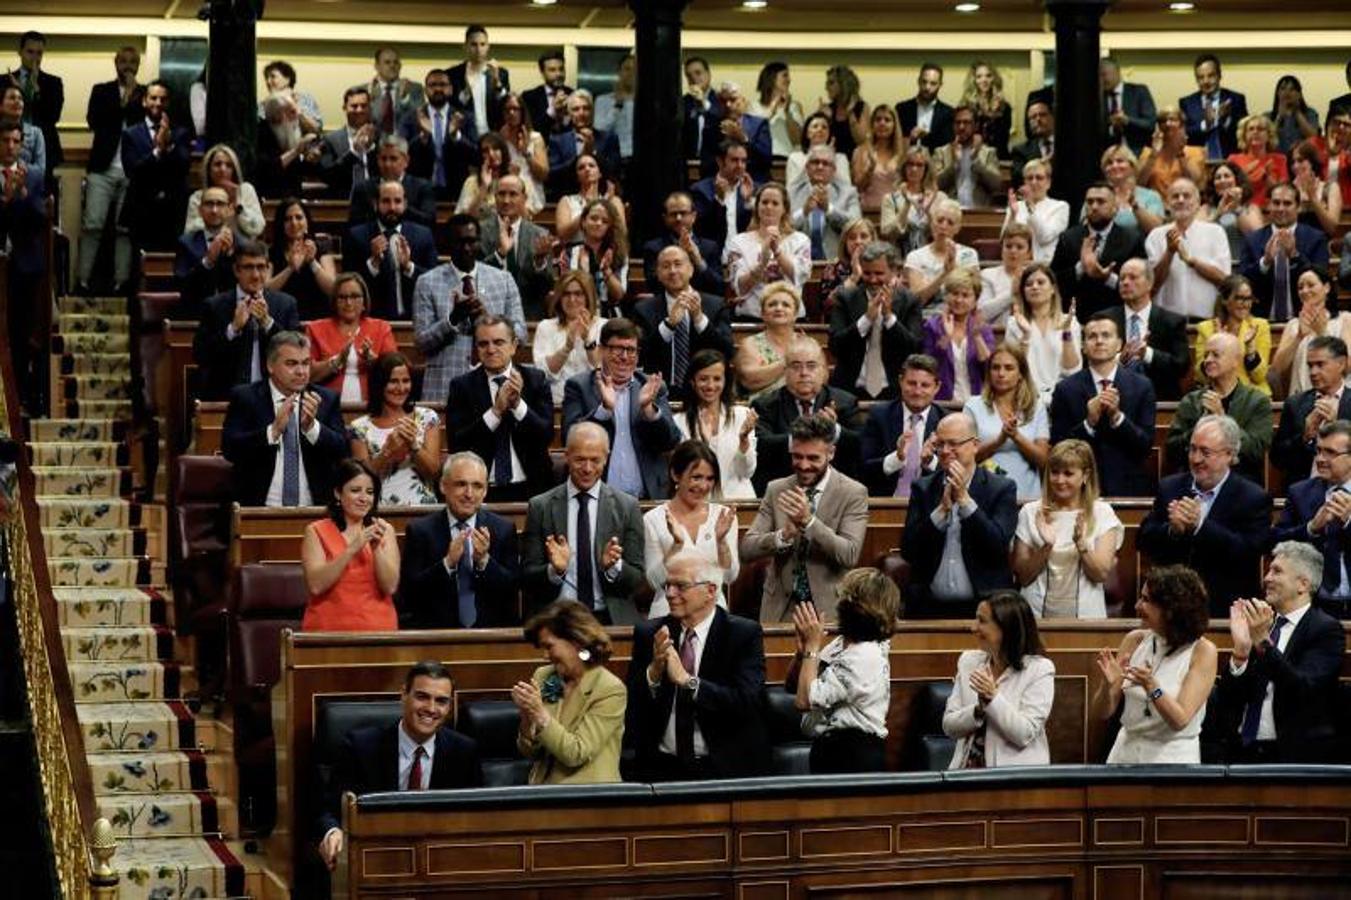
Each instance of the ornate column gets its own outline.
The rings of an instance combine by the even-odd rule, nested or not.
[[[632,209],[630,244],[636,247],[660,230],[662,203],[667,194],[684,186],[684,162],[681,151],[682,105],[681,43],[682,15],[688,0],[628,0],[635,15],[635,45],[637,72],[634,145],[628,180],[631,190],[629,199]]]
[[[208,96],[207,105],[207,146],[224,141],[235,149],[246,173],[252,172],[255,154],[257,121],[256,76],[256,22],[263,14],[263,0],[211,0],[209,7]]]
[[[1101,18],[1113,0],[1046,0],[1047,11],[1053,17],[1056,40],[1055,118],[1056,122],[1056,143],[1054,165],[1055,195],[1069,202],[1072,210],[1079,210],[1087,185],[1101,177],[1099,165],[1099,137],[1104,131],[1099,73]]]

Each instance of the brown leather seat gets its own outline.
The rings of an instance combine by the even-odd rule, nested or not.
[[[171,567],[176,619],[181,634],[196,637],[199,692],[204,698],[223,694],[226,673],[226,586],[228,582],[228,555],[230,538],[231,464],[220,456],[181,456],[175,461],[171,548],[172,554]]]

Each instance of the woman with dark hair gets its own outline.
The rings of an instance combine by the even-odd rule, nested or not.
[[[802,125],[800,147],[791,151],[787,156],[784,182],[790,192],[798,181],[806,178],[805,167],[807,154],[817,145],[829,145],[832,136],[830,118],[826,112],[817,111],[807,116]],[[836,166],[833,182],[842,188],[850,186],[849,158],[837,150],[835,157]]]
[[[864,142],[871,109],[860,95],[860,83],[857,75],[849,66],[835,64],[826,71],[826,99],[819,101],[819,110],[829,116],[831,134],[837,151],[849,158],[858,144]]]
[[[512,163],[509,145],[501,135],[495,132],[488,132],[479,137],[478,144],[480,166],[468,175],[462,185],[455,208],[455,213],[466,213],[478,217],[485,205],[491,208],[495,200],[494,196],[498,179],[507,174],[519,174]]]
[[[684,440],[671,451],[669,462],[671,498],[647,511],[643,517],[645,540],[645,573],[649,584],[657,591],[648,618],[661,618],[669,613],[669,605],[663,589],[667,578],[667,561],[680,554],[693,555],[722,571],[722,585],[731,585],[739,571],[736,515],[734,509],[708,500],[716,492],[720,478],[719,460],[706,443],[696,440]],[[717,605],[727,608],[727,598],[721,590],[716,599]]]
[[[1323,155],[1312,141],[1303,141],[1296,145],[1291,154],[1293,171],[1292,180],[1299,196],[1300,206],[1299,221],[1324,231],[1331,240],[1337,236],[1343,205],[1342,191],[1336,179],[1325,179]]]
[[[528,110],[519,94],[512,92],[503,97],[499,109],[502,123],[497,132],[505,141],[509,154],[509,164],[523,180],[526,188],[527,213],[532,215],[542,209],[545,203],[543,184],[549,173],[547,151],[545,138],[532,127]]]
[[[554,404],[561,408],[566,381],[573,376],[599,367],[599,336],[606,319],[599,315],[594,280],[585,273],[571,270],[560,276],[550,297],[550,317],[537,322],[532,343],[533,364],[548,374]]]
[[[704,349],[691,356],[687,377],[684,412],[675,420],[684,440],[694,440],[706,444],[716,456],[723,479],[714,494],[717,499],[752,499],[757,496],[751,481],[757,462],[757,440],[755,430],[758,418],[753,408],[733,403],[733,380],[729,375],[726,358],[718,350]]]
[[[1265,222],[1263,210],[1253,201],[1252,184],[1243,168],[1232,162],[1225,161],[1217,164],[1212,170],[1203,190],[1201,217],[1222,227],[1226,233],[1233,260],[1240,260],[1247,234],[1264,227]]]
[[[306,526],[301,549],[303,575],[309,596],[302,622],[303,631],[393,631],[399,628],[393,598],[399,580],[399,550],[393,527],[377,516],[381,479],[362,461],[349,459],[339,462],[334,479],[335,485],[327,516]]]
[[[369,297],[364,279],[354,273],[343,273],[335,278],[333,285],[332,316],[307,322],[305,327],[310,343],[312,363],[311,382],[337,392],[343,403],[362,403],[367,401],[367,374],[370,364],[380,355],[398,350],[389,322],[368,315]]]
[[[609,204],[612,217],[622,226],[626,226],[624,207],[617,185],[602,168],[598,157],[588,153],[579,153],[574,164],[574,168],[578,185],[578,192],[561,197],[556,206],[555,231],[559,241],[566,243],[574,239],[582,229],[585,210],[594,201],[603,200]]]
[[[294,101],[299,112],[302,131],[306,133],[323,133],[323,120],[316,100],[311,94],[296,90],[297,77],[294,67],[285,61],[279,60],[267,64],[262,71],[266,88],[263,94],[282,94]],[[264,118],[263,101],[258,103],[258,116],[260,120]]]
[[[979,649],[964,651],[958,659],[957,671],[943,717],[943,731],[957,742],[949,769],[1013,766],[1049,765],[1050,757],[1045,727],[1053,706],[1055,665],[1046,655],[1032,611],[1020,593],[1002,589],[981,600],[971,629]]]
[[[330,239],[315,234],[309,210],[299,198],[289,197],[278,203],[273,221],[270,257],[273,273],[265,286],[270,290],[289,294],[296,298],[300,319],[304,321],[326,317],[331,313],[331,301],[338,272],[338,257]]]
[[[1297,279],[1295,287],[1299,302],[1298,319],[1287,322],[1272,360],[1271,369],[1286,387],[1286,397],[1312,388],[1306,361],[1309,343],[1315,336],[1326,335],[1338,337],[1345,341],[1351,339],[1351,312],[1339,311],[1336,286],[1329,272],[1323,268],[1311,267],[1302,272]]]
[[[544,651],[549,663],[536,669],[530,679],[512,686],[512,700],[520,712],[521,722],[517,742],[518,750],[533,763],[529,776],[529,784],[604,783],[621,781],[619,767],[627,699],[625,683],[605,667],[612,651],[610,639],[603,626],[585,606],[574,601],[556,601],[532,617],[524,626],[524,636],[532,645]]]
[[[435,487],[440,475],[442,434],[439,418],[433,410],[413,405],[411,367],[402,352],[388,352],[379,356],[371,367],[369,375],[370,388],[366,414],[350,424],[350,447],[353,457],[370,465],[383,479],[381,501],[393,506],[434,505],[439,503]]]
[[[560,273],[577,271],[589,275],[595,287],[598,310],[607,318],[618,316],[627,291],[629,266],[627,233],[622,216],[615,213],[616,205],[607,199],[595,199],[587,202],[581,212],[578,239],[562,247],[558,264]]]
[[[1269,116],[1274,125],[1277,144],[1280,150],[1288,153],[1300,142],[1320,135],[1320,120],[1317,111],[1308,105],[1304,99],[1300,80],[1294,74],[1285,74],[1277,82],[1274,90],[1272,107]]]
[[[1239,381],[1270,396],[1271,386],[1267,378],[1272,348],[1270,324],[1267,320],[1253,316],[1252,311],[1255,296],[1250,281],[1244,275],[1231,275],[1222,282],[1217,299],[1214,318],[1198,323],[1194,354],[1196,379],[1201,380],[1206,343],[1216,333],[1226,332],[1235,335],[1242,343],[1244,351],[1243,365],[1238,374]]]
[[[803,712],[802,731],[813,739],[809,762],[812,774],[871,772],[886,770],[885,745],[890,694],[889,643],[899,610],[899,591],[894,581],[876,568],[864,567],[851,570],[841,578],[837,591],[837,637],[826,644],[825,628],[812,603],[797,603],[793,615],[798,647],[785,682],[785,688],[795,694],[795,706]]]
[[[757,79],[757,92],[758,102],[751,102],[749,112],[768,121],[770,130],[773,156],[787,157],[801,141],[804,113],[801,104],[791,97],[791,75],[788,65],[781,61],[772,61],[762,68]]]
[[[1217,647],[1203,635],[1209,623],[1206,589],[1197,573],[1184,566],[1165,566],[1149,570],[1135,608],[1143,626],[1128,633],[1117,650],[1101,649],[1096,663],[1103,677],[1095,699],[1104,718],[1109,718],[1121,708],[1121,726],[1106,763],[1112,764],[1200,763],[1200,733],[1217,670]]]

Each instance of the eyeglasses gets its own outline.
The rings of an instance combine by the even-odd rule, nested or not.
[[[636,357],[639,351],[637,346],[607,344],[603,346],[608,352],[616,356],[625,357]]]
[[[1221,455],[1228,454],[1230,451],[1226,449],[1219,449],[1202,447],[1191,443],[1187,448],[1189,455],[1199,455],[1204,459],[1209,460]]]
[[[682,593],[691,588],[712,583],[707,581],[667,581],[663,588],[665,593]]]
[[[787,364],[786,369],[796,372],[811,371],[817,371],[820,367],[820,363],[816,361],[795,361]]]
[[[1333,459],[1346,455],[1351,455],[1351,450],[1338,450],[1328,447],[1320,446],[1315,449],[1315,457]]]
[[[975,441],[975,437],[954,441],[935,441],[933,447],[936,452],[943,452],[949,450],[954,451],[965,444]]]

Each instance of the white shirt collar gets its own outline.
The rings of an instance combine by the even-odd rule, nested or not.
[[[1233,473],[1232,467],[1209,491],[1202,490],[1196,483],[1194,477],[1192,487],[1199,493],[1210,493],[1212,496],[1212,502],[1218,495],[1227,481]]]
[[[926,422],[933,404],[931,404],[918,411],[912,411],[909,407],[905,405],[904,401],[900,401],[902,407],[904,419],[908,421],[911,416],[916,415],[921,416],[921,422]]]
[[[446,511],[449,524],[453,531],[460,520],[447,506]],[[464,520],[471,530],[476,527],[477,511],[465,520]]]
[[[693,627],[692,631],[697,635],[700,648],[706,648],[708,635],[711,630],[711,626],[717,613],[717,607],[714,605],[704,619],[697,625]],[[682,625],[682,631],[692,630],[686,628]],[[684,634],[680,639],[684,640]]]
[[[585,491],[577,487],[570,477],[566,480],[568,498],[571,500],[581,493],[587,493],[593,500],[598,501],[600,496],[600,482],[598,481],[589,489]]]
[[[404,722],[400,719],[398,727],[398,739],[400,754],[411,757],[418,746],[422,746],[430,760],[434,749],[436,738],[435,734],[421,742],[416,741],[406,730]],[[430,776],[424,775],[424,781]]]
[[[1307,612],[1311,608],[1312,602],[1306,602],[1298,608],[1288,613],[1276,613],[1277,616],[1283,616],[1287,619],[1289,631],[1283,630],[1283,636],[1287,634],[1293,634],[1294,630]]]
[[[1133,315],[1139,315],[1143,325],[1147,324],[1152,306],[1152,300],[1146,302],[1144,306],[1137,311],[1131,309],[1130,305],[1125,305],[1125,321],[1129,323],[1129,318]]]
[[[827,488],[833,470],[833,466],[828,466],[819,481],[813,486],[816,491],[818,497],[822,496]]]
[[[1095,386],[1099,385],[1104,380],[1114,383],[1118,372],[1118,365],[1114,362],[1111,368],[1107,374],[1101,375],[1094,371],[1091,365],[1088,367]]]

